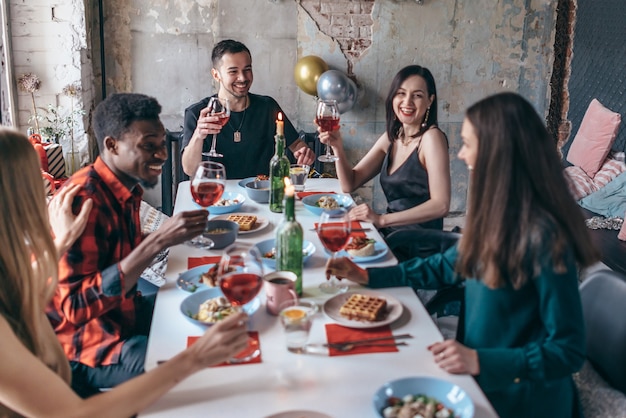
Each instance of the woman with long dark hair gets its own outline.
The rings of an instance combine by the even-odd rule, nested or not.
[[[437,126],[437,96],[434,78],[427,68],[416,65],[410,65],[400,70],[393,79],[385,104],[386,120],[386,131],[355,167],[351,165],[343,147],[343,138],[340,130],[329,132],[318,129],[320,141],[331,146],[339,158],[335,163],[339,181],[343,192],[352,192],[379,174],[381,187],[387,199],[387,212],[383,214],[375,213],[367,203],[359,205],[350,211],[351,219],[371,222],[385,234],[397,229],[417,226],[442,230],[443,218],[449,212],[450,198],[450,173],[447,138]]]
[[[463,341],[450,340],[436,343],[429,347],[438,365],[450,373],[467,373],[473,375],[501,417],[572,417],[577,415],[577,394],[571,375],[582,366],[585,356],[585,332],[578,286],[578,267],[590,266],[598,258],[589,238],[580,209],[569,193],[555,144],[532,105],[516,93],[501,93],[479,101],[467,110],[461,133],[463,144],[458,156],[472,171],[465,228],[458,245],[441,254],[411,260],[393,267],[362,269],[347,259],[337,259],[327,265],[327,274],[334,274],[374,288],[401,286],[436,289],[441,286],[465,280],[465,325]]]

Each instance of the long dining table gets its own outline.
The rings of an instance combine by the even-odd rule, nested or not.
[[[186,379],[141,413],[140,417],[312,417],[379,417],[372,400],[378,388],[388,381],[411,376],[426,376],[440,378],[459,386],[471,397],[475,406],[475,417],[498,417],[472,376],[450,374],[438,367],[427,347],[444,338],[412,289],[406,286],[376,290],[400,302],[403,308],[401,316],[389,325],[393,334],[411,333],[414,338],[407,340],[408,346],[397,347],[400,351],[334,356],[321,346],[327,342],[325,325],[335,322],[321,309],[314,319],[308,343],[318,348],[304,354],[290,353],[286,348],[283,329],[278,318],[265,312],[263,289],[260,295],[262,305],[250,318],[248,328],[258,332],[262,359],[261,363],[228,365],[208,368]],[[207,327],[192,323],[181,313],[180,304],[190,294],[176,287],[176,277],[188,270],[188,257],[219,256],[222,250],[202,250],[183,245],[170,248],[165,284],[158,290],[144,368],[149,371],[186,348],[188,337],[201,335]],[[325,280],[324,267],[328,256],[314,231],[314,226],[319,217],[304,207],[301,201],[296,201],[296,218],[304,229],[304,239],[314,243],[316,250],[304,266],[303,279],[303,299],[316,302],[321,308],[332,295],[322,293],[317,286]],[[271,212],[267,204],[259,204],[248,198],[245,191],[236,180],[228,180],[226,191],[242,194],[246,199],[239,212],[255,214],[267,225],[255,232],[238,235],[237,242],[255,243],[275,236],[276,228],[284,214]],[[189,181],[178,184],[174,213],[198,208],[191,197]],[[306,191],[341,192],[337,179],[308,179]],[[383,257],[361,266],[390,266],[398,262],[389,250]],[[362,223],[363,227],[372,228],[365,233],[384,245],[384,241],[372,224]],[[350,290],[365,289],[350,281]]]

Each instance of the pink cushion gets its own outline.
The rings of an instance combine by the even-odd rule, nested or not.
[[[572,143],[567,156],[567,160],[571,163],[583,169],[589,177],[593,178],[600,168],[607,156],[615,139],[621,120],[620,114],[613,112],[605,107],[597,100],[593,98],[584,116],[579,129]]]

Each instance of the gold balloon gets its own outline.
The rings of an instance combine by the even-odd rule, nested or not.
[[[317,82],[320,76],[330,68],[324,60],[317,56],[310,55],[301,58],[297,62],[294,69],[294,78],[299,88],[306,93],[313,96],[317,96]]]

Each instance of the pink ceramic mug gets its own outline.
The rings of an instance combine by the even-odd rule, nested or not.
[[[295,282],[297,278],[296,274],[288,271],[278,271],[264,275],[266,295],[266,308],[268,312],[273,315],[278,315],[282,306],[287,302],[291,301],[295,304],[299,300],[295,291]]]

